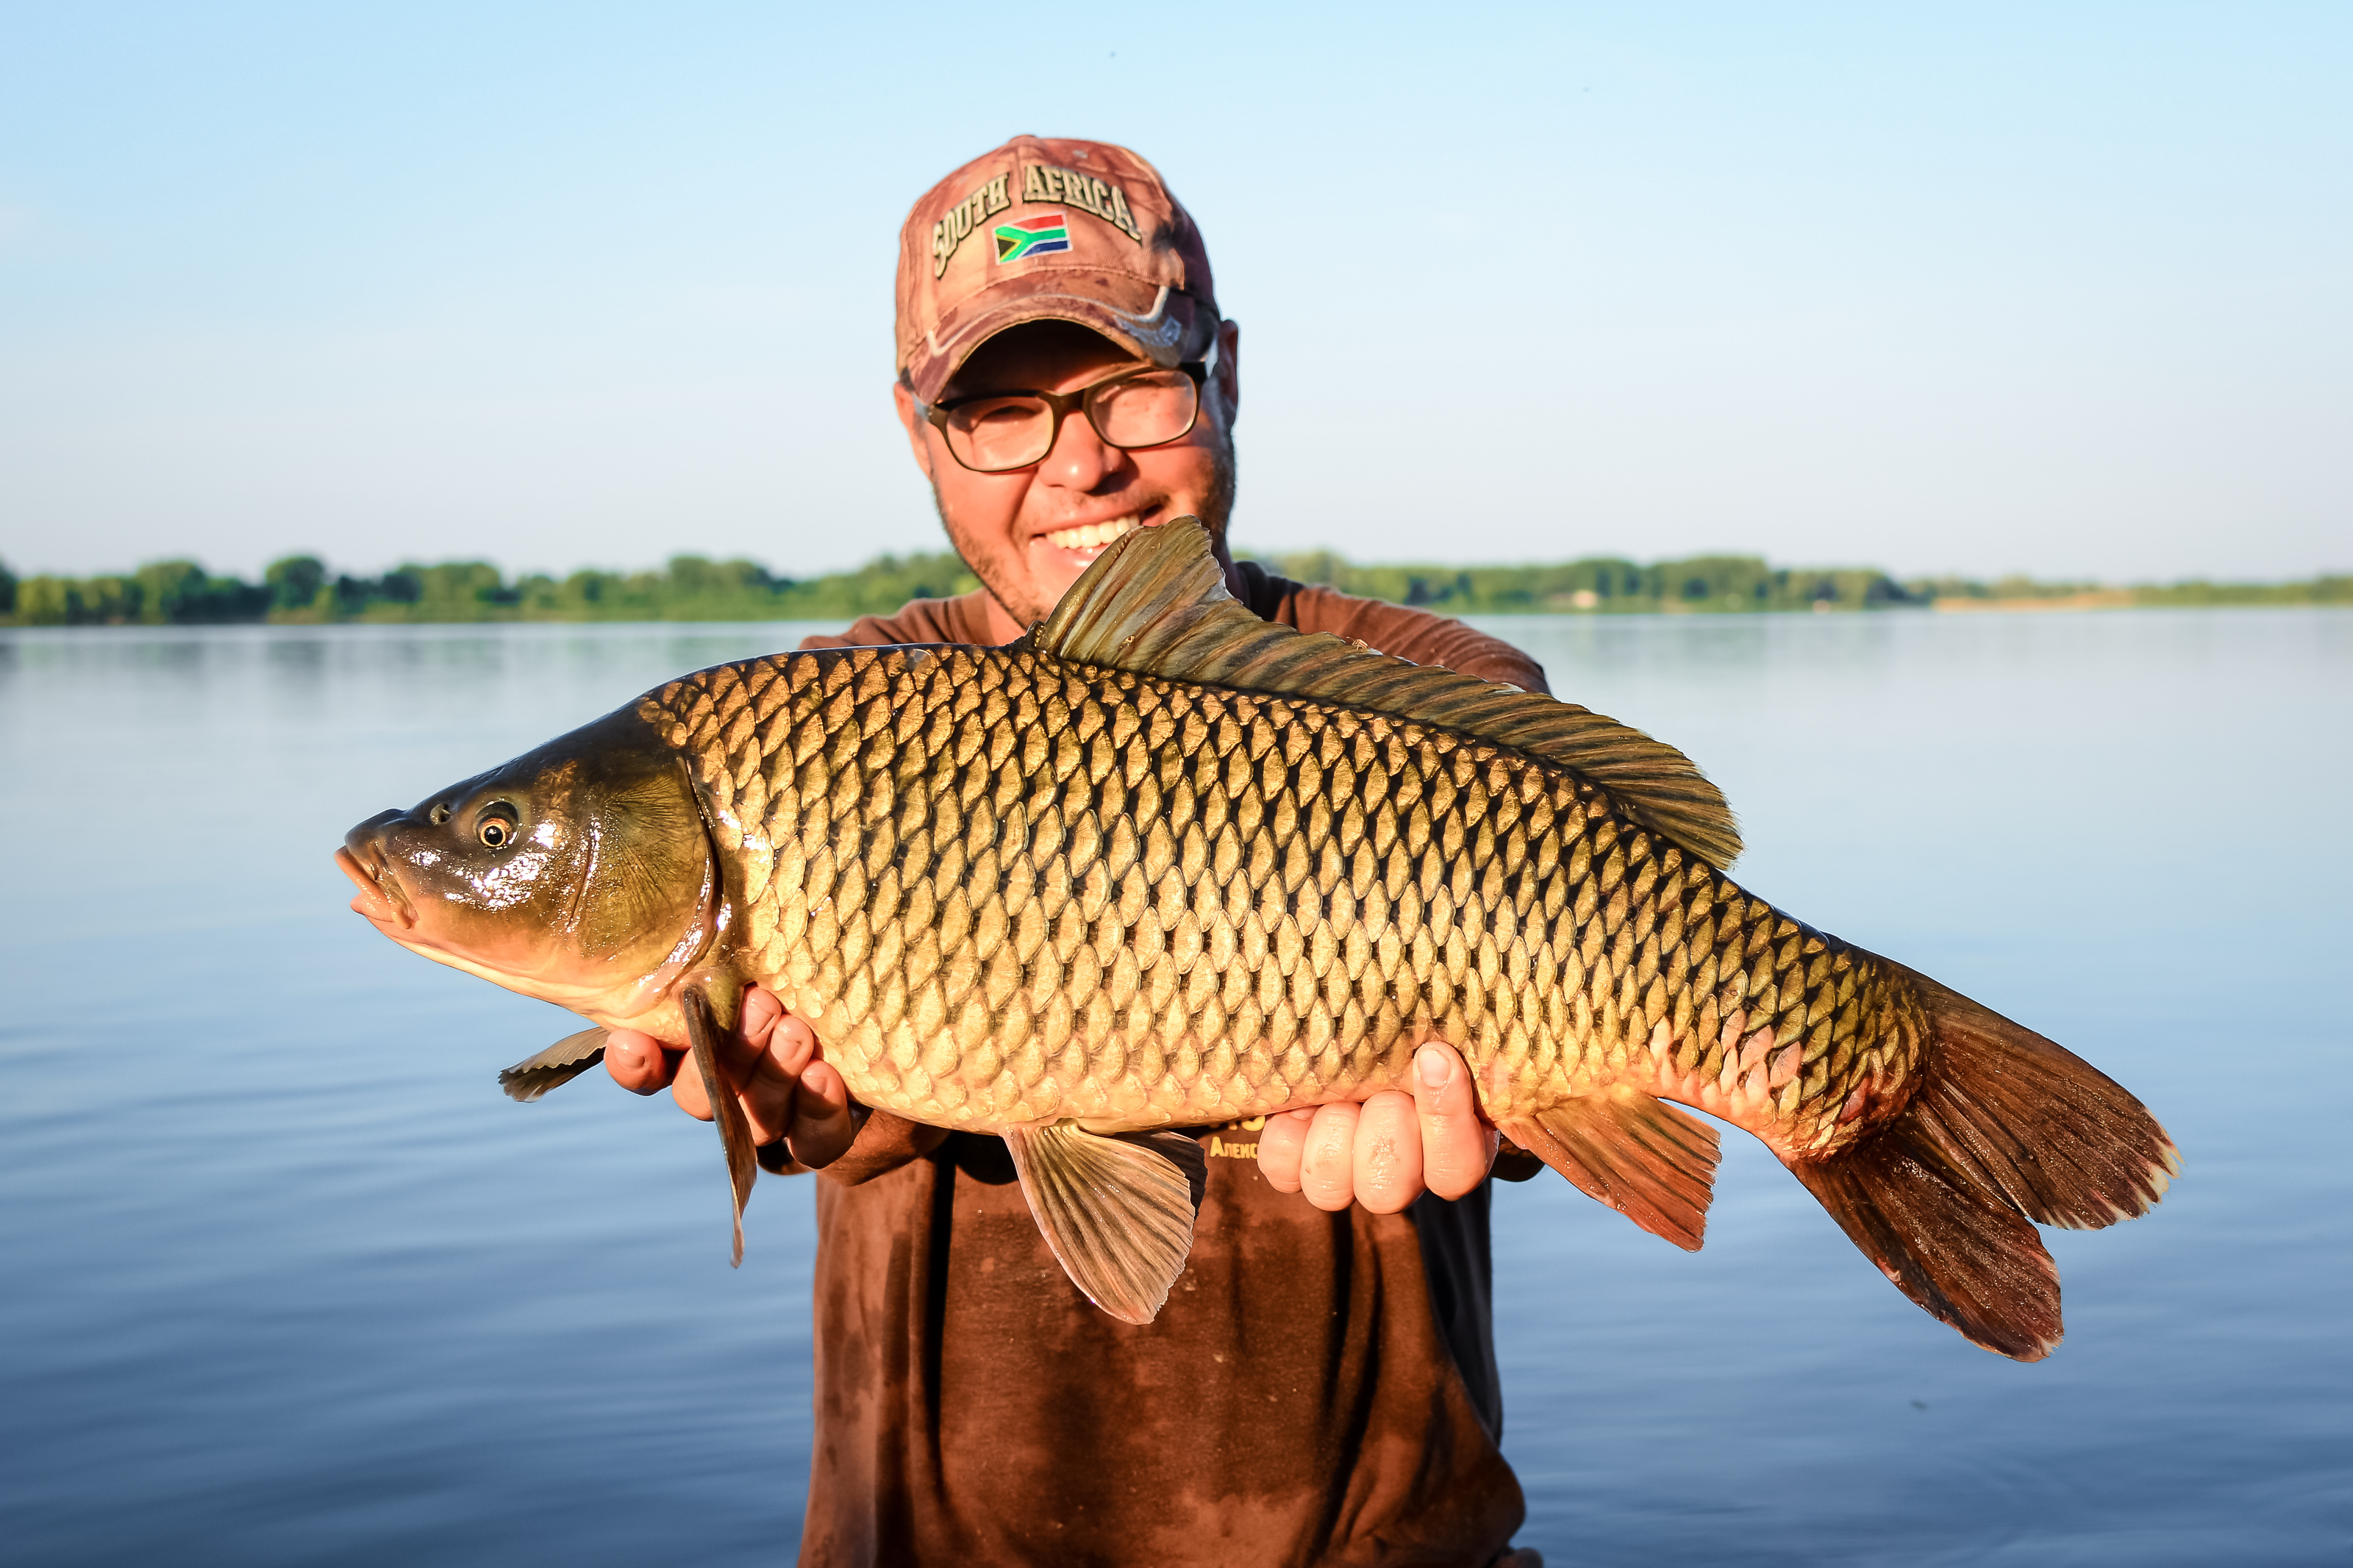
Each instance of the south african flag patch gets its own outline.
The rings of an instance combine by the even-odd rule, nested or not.
[[[1001,224],[992,229],[999,265],[1042,254],[1071,250],[1066,213],[1055,212]]]

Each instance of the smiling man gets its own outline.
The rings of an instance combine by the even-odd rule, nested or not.
[[[808,1026],[755,992],[732,1065],[756,1135],[821,1172],[816,1292],[816,1443],[801,1561],[810,1564],[1019,1563],[1489,1564],[1504,1562],[1525,1504],[1497,1446],[1502,1424],[1489,1310],[1488,1169],[1496,1152],[1458,1055],[1432,1045],[1417,1055],[1415,1090],[1198,1131],[1210,1171],[1189,1264],[1156,1321],[1138,1327],[1110,1318],[1071,1289],[1029,1215],[1002,1143],[853,1108]],[[1240,333],[1219,312],[1200,234],[1148,163],[1110,144],[1022,137],[957,170],[916,205],[902,232],[897,298],[898,412],[951,541],[984,586],[958,599],[923,600],[803,647],[1010,642],[1045,615],[1103,548],[1124,532],[1190,514],[1208,525],[1234,595],[1263,618],[1359,639],[1393,655],[1542,690],[1543,671],[1518,651],[1444,617],[1290,583],[1229,554]],[[641,1093],[668,1086],[692,1115],[711,1110],[674,1048],[617,1030],[606,1058],[615,1079]]]

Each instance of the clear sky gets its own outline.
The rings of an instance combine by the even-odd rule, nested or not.
[[[649,565],[678,551],[747,555],[799,574],[941,542],[888,405],[894,236],[911,201],[949,168],[1018,131],[1124,141],[1155,161],[1209,237],[1223,309],[1243,327],[1239,539],[1270,549],[1332,545],[1361,560],[1509,561],[1741,550],[1796,563],[2123,578],[2303,575],[2353,561],[2353,5],[2309,4],[1225,6],[27,5],[0,0],[0,556],[17,571],[120,569],[171,552],[243,573],[299,549],[353,570],[465,555],[518,569]]]

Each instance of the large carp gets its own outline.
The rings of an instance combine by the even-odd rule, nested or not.
[[[1030,635],[1007,647],[909,647],[800,652],[718,666],[674,681],[512,762],[355,827],[338,858],[363,890],[353,905],[402,945],[591,1018],[690,1044],[720,1116],[739,1216],[754,1174],[750,1134],[711,1046],[752,981],[810,1022],[856,1098],[920,1121],[1004,1137],[1037,1222],[1079,1289],[1119,1318],[1149,1321],[1185,1264],[1204,1170],[1197,1143],[1171,1131],[1406,1086],[1415,1046],[1440,1039],[1462,1052],[1487,1117],[1582,1189],[1681,1247],[1700,1246],[1718,1146],[1713,1129],[1662,1101],[1694,1106],[1761,1138],[1905,1295],[1984,1347],[2031,1361],[2061,1337],[2057,1273],[2031,1223],[2094,1227],[2147,1211],[2177,1167],[2172,1143],[2135,1098],[2065,1049],[1910,970],[1791,919],[1728,879],[1739,837],[1721,795],[1679,752],[1584,709],[1261,622],[1228,596],[1203,532],[1187,519],[1120,540]],[[602,1032],[587,1030],[509,1073],[525,1098],[593,1062]]]

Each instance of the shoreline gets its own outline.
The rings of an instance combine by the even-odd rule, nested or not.
[[[2066,610],[2093,610],[2179,607],[2230,607],[2271,608],[2292,607],[2284,603],[2273,602],[2239,605],[2171,605],[2144,602],[2130,589],[2093,591],[2063,595],[1978,599],[1964,597],[1939,597],[1927,607],[1937,613],[2014,613]]]
[[[1614,610],[1525,608],[1462,610],[1451,616],[1457,619],[1607,620],[1710,618],[1719,616],[1795,617],[1810,614],[1867,618],[1894,615],[1986,615],[2133,611],[2353,611],[2353,605],[2342,601],[2280,600],[2175,602],[2140,600],[2128,589],[2049,597],[1988,599],[1947,598],[1926,604],[1849,608],[1821,605],[1804,609],[1733,610],[1675,608]],[[64,624],[26,624],[0,616],[0,637],[12,633],[54,634],[330,630],[394,631],[448,627],[603,627],[675,628],[783,626],[837,626],[841,616],[577,617],[507,614],[441,618],[367,616],[331,619],[301,615],[255,619],[174,622],[121,620]]]

